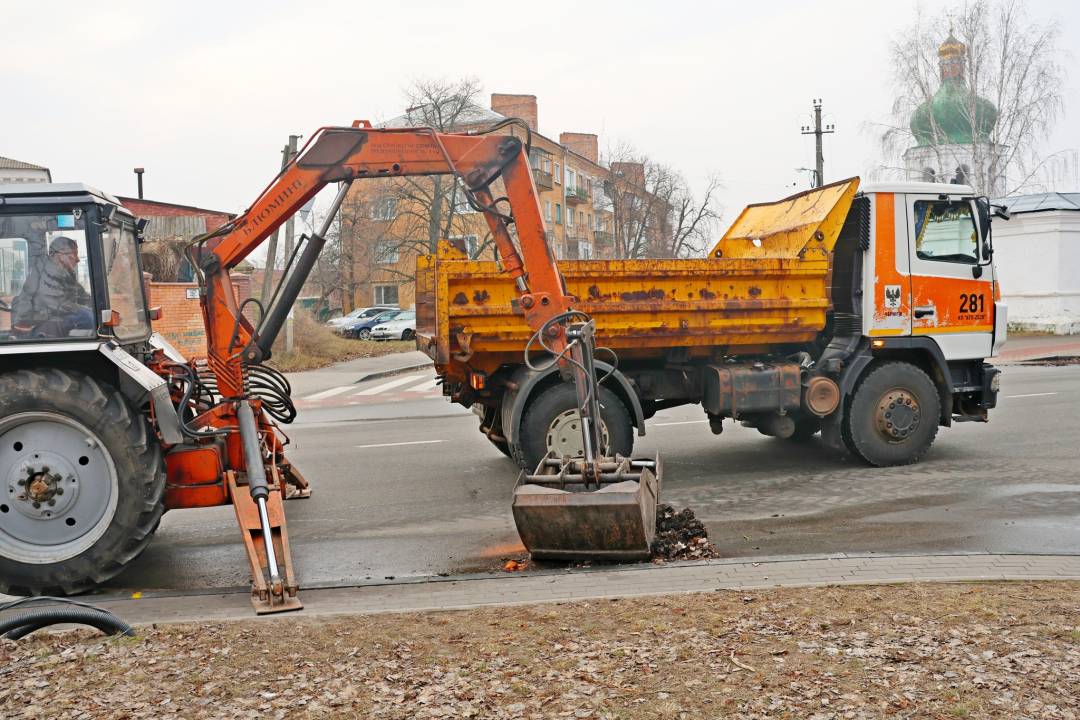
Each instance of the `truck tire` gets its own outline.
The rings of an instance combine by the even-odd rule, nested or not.
[[[911,464],[921,459],[930,449],[938,430],[941,403],[937,388],[929,376],[916,366],[905,362],[886,362],[872,368],[856,388],[842,430],[845,443],[850,451],[870,464],[879,467]]]
[[[491,427],[500,411],[495,406],[485,406],[484,415],[481,420],[478,428],[483,436],[497,449],[506,457],[513,458],[513,455],[510,449],[509,444],[506,440],[498,440],[491,437],[484,431],[485,427]]]
[[[523,413],[516,443],[512,449],[514,458],[523,469],[534,470],[550,449],[562,454],[580,452],[580,426],[577,420],[577,405],[576,392],[572,383],[560,382],[531,396]],[[600,389],[601,416],[607,437],[608,454],[630,456],[633,450],[634,428],[630,413],[615,393],[601,384]]]
[[[162,515],[165,472],[161,448],[146,421],[116,389],[74,370],[18,370],[0,376],[0,532],[0,594],[71,594],[89,590],[121,572],[146,546]]]

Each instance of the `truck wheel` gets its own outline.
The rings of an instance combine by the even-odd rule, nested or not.
[[[852,452],[873,466],[889,466],[911,464],[922,458],[929,450],[937,434],[940,414],[940,399],[936,386],[927,374],[913,365],[903,362],[886,362],[872,369],[856,388],[849,411],[844,419],[843,433],[845,442]]]
[[[0,376],[0,522],[0,594],[69,594],[88,590],[116,575],[143,550],[162,514],[165,475],[161,449],[145,421],[117,390],[79,372],[50,369],[39,371],[22,370]]]
[[[583,452],[581,430],[575,389],[572,383],[560,382],[532,397],[523,413],[514,455],[520,466],[533,471],[548,452],[553,451],[560,455],[579,455]],[[634,430],[630,414],[616,394],[604,386],[600,386],[601,417],[603,421],[602,434],[607,448],[606,453],[630,456],[633,450]]]

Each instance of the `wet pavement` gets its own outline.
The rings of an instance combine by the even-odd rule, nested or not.
[[[723,435],[714,437],[697,406],[664,411],[649,421],[647,437],[638,439],[637,451],[646,454],[662,448],[665,460],[664,501],[678,508],[689,507],[707,525],[710,540],[725,557],[788,556],[834,553],[984,552],[1080,554],[1080,368],[1008,366],[999,405],[989,424],[962,424],[942,430],[926,461],[911,467],[875,469],[836,455],[816,440],[802,445],[772,439],[728,422]],[[313,483],[313,498],[287,503],[292,548],[302,586],[332,586],[496,568],[501,558],[521,552],[510,516],[510,498],[517,468],[479,436],[476,416],[429,393],[410,392],[404,384],[350,404],[349,394],[303,404],[298,422],[286,429],[294,444],[289,455]],[[150,547],[110,588],[140,590],[238,587],[247,584],[245,562],[232,510],[228,507],[168,513]],[[356,386],[358,392],[378,386],[374,381]]]

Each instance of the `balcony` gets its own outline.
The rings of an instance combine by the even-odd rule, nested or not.
[[[594,232],[594,238],[597,245],[611,245],[613,242],[613,234],[609,231],[598,230]]]
[[[574,204],[588,202],[589,198],[587,190],[583,187],[566,187],[566,200],[568,204]]]
[[[538,169],[533,169],[534,181],[538,189],[544,189],[551,190],[553,187],[553,183],[552,174]]]

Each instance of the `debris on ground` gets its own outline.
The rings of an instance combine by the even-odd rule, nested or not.
[[[1022,361],[1018,364],[1028,366],[1061,367],[1065,366],[1080,365],[1080,356],[1056,356],[1054,357],[1042,358]]]
[[[502,569],[507,572],[518,572],[526,569],[527,565],[526,561],[511,558],[504,561]]]
[[[653,561],[710,559],[722,557],[715,545],[709,542],[706,529],[701,521],[696,518],[692,510],[687,507],[678,512],[669,504],[658,504],[656,512],[656,534],[651,546]]]
[[[139,638],[103,638],[93,632],[37,633],[20,641],[0,640],[0,717],[107,720],[247,718],[301,720],[348,717],[400,720],[480,718],[484,720],[730,718],[868,719],[977,718],[1064,720],[1080,718],[1080,621],[1076,605],[1080,584],[1068,582],[1000,582],[736,591],[441,612],[340,616],[279,615],[271,618],[141,628]]]

